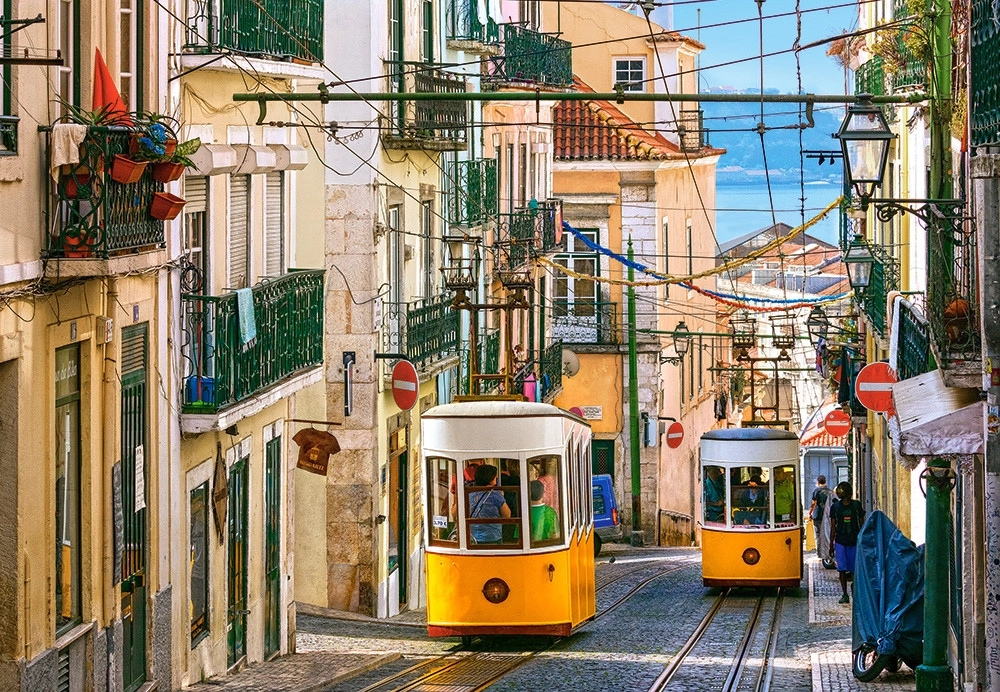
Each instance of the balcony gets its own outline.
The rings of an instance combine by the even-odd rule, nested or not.
[[[1000,33],[997,29],[993,4],[984,0],[975,0],[971,5],[971,27],[969,33],[971,40],[971,62],[970,107],[969,122],[971,142],[974,147],[1000,144],[1000,91],[997,86],[1000,75]]]
[[[388,123],[382,134],[383,145],[392,149],[423,149],[439,151],[464,151],[467,147],[468,106],[464,100],[446,100],[402,101],[388,104]],[[463,77],[423,63],[386,61],[388,88],[389,93],[410,94],[466,94],[466,83]]]
[[[707,145],[703,123],[703,111],[699,109],[682,109],[678,114],[678,135],[679,145],[682,152],[697,152]]]
[[[618,313],[618,304],[610,302],[573,300],[569,301],[556,299],[552,309],[551,326],[553,338],[568,344],[601,344],[610,345],[619,343],[621,326]]]
[[[383,347],[388,352],[405,353],[410,361],[417,367],[426,367],[449,356],[455,355],[459,346],[460,313],[452,308],[450,296],[443,295],[427,299],[422,299],[406,303],[386,303],[386,329],[383,334]]]
[[[0,115],[0,156],[9,155],[13,155],[17,153],[18,133],[19,116]]]
[[[323,61],[323,37],[324,3],[320,0],[206,0],[189,3],[185,51],[193,53],[217,53],[230,52],[249,57],[256,57],[310,64]]]
[[[898,347],[897,376],[899,380],[907,379],[935,369],[931,352],[929,334],[929,326],[926,320],[910,302],[904,300],[900,307],[899,334],[897,338]]]
[[[872,243],[869,247],[876,260],[872,267],[869,284],[861,293],[862,308],[871,329],[883,338],[887,336],[886,325],[886,304],[888,293],[899,289],[899,274],[897,261],[876,243]]]
[[[897,31],[895,38],[895,64],[890,75],[891,92],[914,91],[924,89],[928,83],[928,77],[929,59],[914,53],[914,37],[925,37],[930,35],[929,26],[925,20],[924,25]],[[895,21],[905,20],[910,17],[907,0],[895,0],[894,4],[893,17]]]
[[[182,351],[185,365],[182,414],[214,414],[246,401],[310,369],[319,367],[323,360],[323,304],[324,270],[291,270],[288,274],[261,283],[251,289],[257,337],[248,343],[242,343],[237,293],[231,293],[221,296],[181,295]]]
[[[543,349],[525,364],[521,368],[515,375],[514,382],[514,390],[523,394],[527,391],[530,395],[530,387],[525,390],[525,383],[531,375],[538,390],[538,400],[549,403],[562,388],[562,342],[556,341]]]
[[[558,89],[568,88],[572,83],[571,42],[524,28],[514,24],[502,24],[501,29],[502,54],[491,58],[487,74],[483,79],[483,90],[512,86],[544,87]]]
[[[524,266],[528,261],[532,253],[551,253],[559,249],[556,239],[557,224],[561,216],[558,203],[554,201],[536,202],[527,207],[516,210],[512,213],[500,214],[497,235],[500,246],[506,254],[506,268],[514,269]]]
[[[497,44],[499,40],[499,25],[491,18],[487,17],[485,22],[479,17],[479,8],[480,2],[476,0],[448,0],[446,7],[446,38],[451,47],[474,53],[488,53],[498,50]]]
[[[483,225],[497,214],[499,194],[497,171],[497,161],[493,159],[476,159],[454,162],[448,180],[451,186],[445,198],[445,217],[450,226],[464,226],[466,229]]]
[[[136,183],[117,183],[110,174],[111,163],[118,154],[128,155],[134,131],[127,127],[90,127],[80,147],[80,163],[62,165],[58,181],[50,182],[48,227],[50,231],[43,254],[46,258],[63,259],[106,259],[161,249],[165,246],[164,222],[150,215],[154,193],[162,191],[163,185],[154,180],[148,166]],[[51,152],[50,131],[46,133],[46,151]]]

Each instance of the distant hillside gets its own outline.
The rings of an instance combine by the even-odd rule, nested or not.
[[[760,119],[760,104],[703,102],[704,124],[710,145],[728,150],[718,164],[718,183],[723,184],[760,180],[764,173],[764,159],[761,146],[761,138],[755,129]],[[799,129],[776,129],[799,123],[798,104],[790,103],[764,103],[764,124],[769,128],[764,135],[768,168],[773,181],[799,182],[800,160],[807,181],[839,182],[842,175],[842,166],[839,160],[832,165],[827,161],[820,166],[817,159],[800,159]],[[830,136],[839,129],[843,116],[842,107],[832,108],[825,104],[814,108],[815,127],[802,130],[801,150],[839,150],[839,142]]]

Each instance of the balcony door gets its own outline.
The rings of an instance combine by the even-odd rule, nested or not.
[[[278,436],[266,441],[265,446],[265,548],[264,552],[265,566],[264,584],[265,604],[264,648],[266,658],[270,658],[280,652],[281,595],[281,491],[282,487],[281,468],[281,453],[282,437]]]
[[[248,511],[247,506],[248,494],[247,490],[249,455],[240,457],[230,468],[228,491],[228,618],[227,626],[228,638],[228,650],[227,663],[230,668],[246,657],[246,635],[248,610],[247,599]]]
[[[553,260],[568,269],[566,273],[558,272],[554,280],[552,319],[553,340],[561,340],[567,343],[598,343],[601,332],[598,307],[598,284],[594,279],[580,277],[599,276],[599,256],[571,233],[564,235],[567,251],[556,256]],[[594,243],[598,243],[598,229],[581,229],[580,233]]]

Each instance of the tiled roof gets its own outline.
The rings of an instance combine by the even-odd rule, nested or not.
[[[555,160],[622,160],[635,161],[672,159],[684,157],[677,146],[656,131],[643,128],[610,102],[600,100],[559,102],[553,109],[554,155]],[[575,77],[574,86],[576,91],[593,93],[593,89]],[[690,154],[693,158],[711,154],[720,154],[724,150],[706,149]]]

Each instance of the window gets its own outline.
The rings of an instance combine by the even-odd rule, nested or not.
[[[67,102],[75,105],[79,104],[78,66],[77,62],[78,34],[78,11],[76,0],[60,0],[58,6],[58,47],[64,63],[57,68],[58,76],[58,96]],[[57,105],[59,116],[64,114],[62,107]]]
[[[645,58],[616,58],[614,61],[614,72],[613,83],[621,85],[625,91],[634,91],[641,92],[645,91]]]
[[[192,648],[209,632],[208,609],[208,527],[209,483],[206,481],[190,492],[190,610],[191,644]]]
[[[232,289],[246,288],[250,286],[250,251],[249,247],[250,241],[249,229],[250,223],[250,175],[235,175],[230,177],[229,222],[229,247],[227,288]]]
[[[528,489],[530,501],[530,519],[531,547],[540,547],[562,543],[562,520],[564,508],[561,496],[559,457],[550,455],[528,458]]]
[[[776,527],[793,527],[797,525],[798,505],[796,498],[796,469],[794,465],[774,467],[774,514]]]
[[[138,60],[136,48],[138,43],[137,31],[138,21],[137,11],[141,7],[141,3],[134,0],[120,0],[120,94],[128,110],[137,110],[139,106],[137,83],[138,71]]]
[[[81,602],[80,530],[81,520],[80,463],[80,349],[78,343],[56,350],[55,355],[55,502],[55,623],[57,636],[79,623],[81,619]]]
[[[437,294],[437,287],[440,280],[439,273],[436,268],[437,264],[436,245],[433,200],[426,200],[421,203],[421,239],[423,250],[423,298],[431,298]]]
[[[279,171],[267,174],[265,180],[264,259],[264,275],[270,277],[278,277],[285,273],[285,194],[284,173]]]
[[[426,63],[434,63],[434,9],[432,0],[423,0],[422,5],[422,60]]]
[[[388,14],[389,24],[389,60],[393,62],[399,62],[403,60],[403,0],[388,0],[389,4],[389,10]]]
[[[694,259],[693,250],[693,230],[691,218],[687,218],[685,226],[686,249],[687,261],[687,276],[690,276],[694,274],[693,260]]]
[[[732,523],[734,527],[753,529],[770,527],[770,469],[750,466],[732,468],[730,472],[731,495],[733,510]]]
[[[514,188],[514,144],[510,142],[507,146],[506,164],[507,174],[508,213],[513,214],[515,193]]]
[[[567,268],[567,272],[555,272],[554,283],[552,321],[553,338],[573,343],[598,343],[602,334],[598,308],[598,284],[594,279],[581,277],[599,277],[599,255],[573,234],[563,233],[566,252],[555,256],[554,262]],[[598,229],[580,229],[580,234],[596,244],[599,236]]]
[[[394,205],[389,207],[387,220],[388,226],[388,272],[390,296],[390,301],[397,305],[403,302],[405,294],[404,287],[404,237],[402,231],[402,205]]]
[[[467,532],[466,541],[470,549],[520,548],[520,486],[519,463],[517,459],[466,459],[463,465],[463,490]]]
[[[185,284],[181,289],[186,293],[201,293],[209,296],[209,275],[207,262],[208,252],[206,245],[208,237],[207,228],[208,215],[207,210],[207,178],[187,176],[184,179],[184,197],[187,202],[184,208],[184,254],[191,268],[185,271],[182,280]]]
[[[540,25],[540,9],[538,0],[520,0],[519,5],[519,15],[522,26],[533,31],[537,31]]]
[[[0,67],[0,156],[16,154],[17,150],[17,130],[18,118],[13,115],[12,106],[13,102],[11,85],[12,74],[11,65],[5,64]],[[11,0],[4,0],[0,5],[0,11],[3,17],[11,17]],[[13,48],[7,46],[3,31],[0,31],[0,55],[5,55]]]
[[[519,154],[518,167],[519,171],[518,192],[518,201],[520,207],[525,207],[528,200],[529,183],[528,176],[528,147],[527,143],[521,143],[519,149]]]
[[[702,500],[703,510],[703,520],[706,524],[725,525],[726,521],[728,503],[726,489],[725,471],[723,467],[717,466],[706,466],[703,470],[703,496]]]
[[[661,231],[663,247],[663,272],[666,276],[670,274],[670,257],[669,228],[668,217],[663,217]],[[663,301],[669,301],[670,284],[665,284],[663,288]]]
[[[457,487],[457,466],[455,460],[441,457],[429,457],[428,462],[428,534],[431,545],[449,545],[458,548]]]

